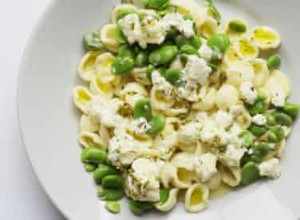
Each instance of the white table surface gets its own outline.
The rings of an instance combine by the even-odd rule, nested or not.
[[[64,218],[49,200],[34,174],[21,139],[17,118],[16,99],[17,82],[19,65],[24,47],[33,27],[51,0],[0,0],[0,25],[1,29],[0,34],[0,72],[1,76],[0,85],[0,172],[0,220],[63,220]]]

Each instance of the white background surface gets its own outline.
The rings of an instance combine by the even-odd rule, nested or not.
[[[17,81],[19,65],[24,47],[33,27],[51,0],[0,0],[0,65],[1,69],[0,92],[0,190],[0,220],[63,220],[63,217],[52,204],[39,184],[33,172],[25,151],[21,138],[18,126],[16,104]]]

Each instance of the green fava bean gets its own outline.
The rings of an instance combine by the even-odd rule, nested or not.
[[[137,118],[143,117],[147,119],[148,120],[150,120],[152,116],[152,114],[150,100],[145,98],[146,99],[141,99],[136,102],[134,109],[134,119],[139,119]]]
[[[200,47],[202,43],[200,37],[196,36],[189,38],[188,38],[184,36],[180,35],[176,37],[175,42],[176,40],[176,45],[180,48],[185,45],[189,45],[193,46],[197,51]]]
[[[248,147],[246,148],[250,148],[254,143],[254,137],[252,133],[246,130],[242,132],[239,136],[242,138],[243,142],[243,146]]]
[[[180,48],[180,52],[184,54],[188,54],[192,55],[195,54],[193,55],[198,55],[198,50],[193,47],[194,46],[188,45],[184,45]]]
[[[164,116],[162,115],[155,115],[151,118],[150,122],[150,126],[151,126],[149,130],[148,129],[148,134],[152,135],[156,135],[161,132],[164,128],[166,123],[166,120]]]
[[[257,145],[256,145],[252,147],[253,151],[253,154],[251,156],[251,160],[256,161],[254,162],[259,162],[261,161],[267,156],[271,149],[270,148],[267,144],[259,144]]]
[[[177,55],[178,53],[178,49],[176,46],[172,46],[168,45],[160,48],[151,52],[149,56],[149,62],[154,65],[162,65],[170,63]]]
[[[143,51],[144,52],[141,52],[136,56],[135,61],[135,65],[138,67],[142,67],[147,65],[148,61],[148,57],[147,53]]]
[[[109,175],[105,176],[102,180],[102,186],[105,188],[122,188],[123,186],[123,180],[121,176],[117,175]]]
[[[285,134],[283,128],[280,126],[275,126],[271,128],[268,134],[268,138],[269,142],[278,143],[284,139],[285,138]]]
[[[256,102],[263,102],[267,99],[267,95],[263,92],[259,92],[257,96]]]
[[[165,8],[170,1],[171,0],[141,0],[142,5],[143,5],[147,8],[149,8],[159,10]]]
[[[293,117],[297,116],[299,111],[300,106],[297,104],[292,103],[289,102],[285,103],[285,104],[282,110],[283,112]]]
[[[155,69],[155,67],[154,66],[150,64],[150,66],[149,64],[146,70],[147,77],[151,82],[152,78],[152,73]]]
[[[129,199],[129,204],[128,202],[130,210],[134,213],[133,214],[137,215],[141,215],[147,210],[149,210],[153,208],[153,204],[149,202],[145,202],[135,201],[131,199]]]
[[[107,201],[116,201],[122,199],[124,195],[123,190],[122,188],[114,189],[103,188],[103,195],[104,193],[103,198]]]
[[[284,113],[277,113],[273,116],[275,116],[275,119],[278,124],[285,126],[291,126],[293,122],[292,118],[290,118],[292,117]]]
[[[254,162],[247,162],[243,167],[241,173],[241,181],[242,185],[249,185],[255,182],[259,179],[260,175],[259,174],[259,170],[257,166]]]
[[[277,54],[275,54],[271,56],[267,59],[267,65],[270,70],[271,70],[275,69],[279,67],[281,63],[281,57]]]
[[[85,49],[89,50],[90,51],[98,51],[102,49],[103,49],[103,45],[100,39],[99,33],[95,32],[86,32],[83,37],[83,41]]]
[[[108,158],[107,152],[106,152],[103,150],[96,148],[92,147],[88,147],[88,148],[83,149],[81,156],[82,162],[87,163],[98,164],[102,163],[106,163]]]
[[[253,105],[249,106],[248,109],[250,115],[253,116],[257,114],[262,113],[265,111],[265,103],[260,101],[258,101]]]
[[[99,166],[94,172],[93,175],[94,179],[97,183],[101,183],[103,178],[108,175],[118,174],[118,171],[114,168],[110,166],[104,165]]]
[[[276,125],[276,121],[274,115],[269,113],[264,114],[265,118],[266,116],[267,121],[267,125],[273,126],[271,125]]]
[[[88,163],[86,163],[85,162],[84,167],[87,173],[88,172],[93,172],[97,167],[97,165]]]
[[[226,51],[230,44],[230,41],[227,35],[223,34],[217,34],[212,36],[208,39],[207,44],[208,46],[212,48],[217,48],[222,52],[224,53]]]
[[[211,63],[207,65],[212,69],[213,73],[214,72],[218,70],[218,66],[214,64]]]
[[[181,77],[182,73],[181,73],[180,69],[177,69],[171,68],[167,70],[166,69],[165,77],[169,83],[170,82],[172,84],[176,84]]]
[[[114,201],[109,201],[105,203],[105,207],[109,212],[114,213],[119,213],[121,209],[120,204]]]
[[[169,196],[169,191],[170,193],[169,189],[160,189],[160,199],[159,203],[162,204],[163,204],[168,200]]]
[[[123,58],[119,57],[117,57],[112,63],[112,72],[117,75],[121,75],[128,74],[134,67],[134,60],[132,58],[128,57]]]
[[[243,21],[237,20],[234,20],[230,21],[230,22],[228,26],[231,31],[238,33],[245,33],[247,31],[247,27],[245,23]]]
[[[123,58],[128,57],[133,58],[131,59],[135,59],[135,55],[136,57],[135,53],[130,46],[126,45],[122,45],[119,49],[118,52],[118,56]]]
[[[123,44],[127,42],[127,41],[124,35],[120,26],[118,24],[117,26],[114,33],[114,37],[118,43]]]
[[[248,129],[250,132],[256,136],[260,137],[261,136],[267,132],[267,128],[263,126],[253,125],[255,124],[251,125]]]

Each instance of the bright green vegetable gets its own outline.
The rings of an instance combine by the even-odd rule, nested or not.
[[[169,191],[170,193],[169,189],[165,189],[164,188],[160,189],[160,199],[159,203],[162,204],[163,204],[168,200],[169,196]]]
[[[247,162],[243,167],[241,173],[241,183],[244,185],[249,185],[255,182],[259,179],[260,175],[259,174],[259,170],[256,164],[252,162]]]
[[[168,6],[164,9],[159,11],[158,14],[162,17],[163,17],[168,14],[172,13],[176,13],[177,9],[177,8],[178,7],[174,6],[170,5],[172,6]]]
[[[130,210],[134,213],[132,214],[138,215],[142,215],[144,212],[153,208],[153,204],[148,202],[145,202],[135,201],[131,199],[129,199],[129,202],[128,202]]]
[[[101,183],[103,178],[108,175],[118,174],[118,171],[114,168],[110,166],[105,165],[101,165],[94,171],[93,175],[94,179],[97,183]]]
[[[275,69],[279,67],[281,63],[281,57],[277,54],[275,54],[271,56],[267,59],[267,65],[270,70]]]
[[[161,132],[164,128],[166,123],[166,120],[164,116],[162,115],[155,115],[151,118],[150,122],[150,126],[151,126],[149,130],[148,129],[148,134],[152,135],[156,135]]]
[[[166,80],[172,84],[175,84],[180,79],[182,74],[180,70],[181,69],[169,68],[171,69],[167,69],[165,74],[165,78],[168,79]]]
[[[208,64],[208,65],[212,70],[214,72],[218,70],[218,66],[212,63]]]
[[[106,163],[108,158],[107,152],[98,148],[92,147],[88,147],[84,149],[83,150],[81,156],[82,162],[87,163],[98,164],[102,163]]]
[[[230,41],[227,35],[223,34],[215,34],[208,39],[207,44],[209,47],[213,48],[217,48],[222,52],[224,53],[226,51],[230,44]]]
[[[129,73],[134,67],[134,60],[132,58],[128,57],[123,58],[119,57],[117,57],[112,63],[112,72],[117,75],[123,75]]]
[[[230,21],[228,26],[231,31],[238,33],[245,33],[247,31],[247,27],[245,23],[243,21],[239,20],[233,20],[231,21]]]
[[[158,10],[164,9],[170,1],[171,0],[141,0],[141,2],[144,7]]]
[[[104,178],[102,180],[102,186],[105,188],[122,188],[123,186],[123,180],[121,176],[119,175],[106,175],[108,176],[104,176]]]
[[[109,201],[105,203],[105,208],[109,211],[113,213],[119,213],[121,209],[121,208],[119,203],[114,201]]]
[[[133,7],[121,7],[123,8],[119,8],[117,12],[116,10],[116,19],[117,21],[130,14],[136,14],[139,12]]]
[[[266,107],[264,102],[258,101],[253,105],[249,106],[248,109],[250,115],[253,116],[257,114],[262,113],[264,112]]]
[[[111,189],[107,188],[103,188],[103,194],[102,198],[106,200],[107,201],[116,201],[122,199],[124,195],[123,190],[122,188]]]
[[[276,121],[274,115],[270,113],[265,113],[264,116],[266,117],[267,121],[267,125],[272,125],[270,126],[275,125],[276,125]]]
[[[285,126],[291,126],[293,122],[292,118],[290,118],[292,117],[284,113],[277,113],[275,114],[274,115],[275,119],[278,124]]]
[[[146,70],[147,78],[150,80],[152,80],[152,75],[151,77],[153,70],[154,72],[155,68],[151,63],[150,66],[149,64]]]
[[[84,167],[87,172],[93,172],[97,167],[97,165],[88,163],[86,163],[85,162]]]
[[[278,143],[284,139],[285,135],[285,133],[282,127],[280,126],[275,126],[271,128],[270,129],[268,133],[268,138],[269,142]]]
[[[190,38],[184,37],[186,36],[178,35],[175,40],[177,46],[180,48],[185,45],[189,45],[193,46],[197,51],[199,49],[202,43],[201,40],[201,38],[197,36],[194,36]]]
[[[124,58],[128,57],[134,59],[135,59],[136,55],[132,48],[128,45],[124,45],[120,46],[120,47],[118,51],[118,56]]]
[[[143,117],[147,119],[148,120],[150,120],[152,116],[152,113],[150,101],[149,99],[144,98],[139,100],[138,100],[135,105],[134,110],[134,119],[139,119],[137,118]]]
[[[257,162],[259,162],[263,160],[268,154],[271,150],[269,146],[266,144],[257,144],[252,147],[253,151],[253,152],[251,156],[251,160]]]
[[[243,142],[243,146],[244,146],[248,148],[251,148],[249,147],[253,146],[254,142],[254,138],[255,138],[253,134],[247,130],[244,131],[238,136],[242,138]]]
[[[127,41],[124,35],[120,26],[118,24],[115,30],[114,37],[118,43],[123,44],[127,42]]]
[[[139,53],[138,54],[135,59],[135,65],[138,67],[142,67],[147,65],[148,61],[148,56],[146,52],[144,51],[143,51]]]
[[[170,63],[177,55],[178,53],[178,49],[176,46],[172,46],[166,45],[168,46],[163,46],[158,49],[155,50],[150,53],[149,58],[149,62],[154,65],[162,65]]]
[[[256,102],[263,102],[267,99],[267,95],[263,92],[259,92],[257,96]]]
[[[261,136],[267,132],[267,128],[266,127],[252,124],[248,129],[250,132],[256,136],[260,137]]]
[[[84,34],[83,39],[84,46],[86,50],[93,51],[99,51],[99,50],[103,49],[103,45],[100,39],[99,33],[97,32],[88,32]]]
[[[290,116],[294,117],[298,115],[299,110],[300,106],[297,104],[288,102],[286,103],[285,104],[282,110],[284,110],[282,111]]]
[[[198,50],[193,47],[194,46],[188,45],[183,45],[180,49],[180,53],[187,54],[191,54],[198,55]]]
[[[217,8],[215,6],[212,0],[206,0],[206,3],[209,8],[209,9],[213,16],[216,20],[219,24],[221,20],[221,15]]]

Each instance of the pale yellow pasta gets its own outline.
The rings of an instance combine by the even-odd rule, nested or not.
[[[220,169],[221,176],[222,182],[232,187],[238,186],[240,184],[241,178],[241,168],[239,167],[235,167],[221,166]]]
[[[266,61],[263,59],[254,59],[251,63],[253,67],[255,76],[254,75],[253,85],[256,87],[260,87],[264,85],[269,77],[269,69],[268,69]]]
[[[167,201],[163,203],[157,203],[154,205],[156,209],[163,212],[167,212],[174,208],[176,206],[178,197],[179,189],[177,188],[173,188],[169,191],[169,195]]]
[[[91,132],[96,133],[99,129],[99,122],[92,117],[88,115],[82,115],[80,121],[80,131],[83,132]]]
[[[190,187],[187,190],[185,194],[185,209],[189,212],[199,212],[203,210],[207,207],[208,203],[209,191],[208,187],[202,184],[195,184]]]
[[[170,159],[171,164],[178,168],[182,168],[187,170],[189,171],[193,171],[194,169],[194,157],[193,153],[183,152],[179,152],[181,153],[177,153]]]
[[[212,88],[202,87],[200,91],[200,96],[201,98],[199,102],[193,104],[192,107],[193,109],[203,111],[208,111],[214,108],[216,103],[215,104],[216,100],[217,91],[215,88],[211,87]]]
[[[260,49],[264,50],[275,49],[279,47],[281,43],[281,39],[277,32],[271,28],[270,27],[262,26],[256,26],[258,27],[254,27],[252,31],[252,38],[254,42]]]
[[[103,149],[106,149],[106,145],[105,144],[99,135],[91,132],[82,132],[80,135],[79,139],[79,143],[84,147],[95,147]]]
[[[91,100],[92,96],[92,95],[89,90],[82,86],[77,86],[77,87],[73,89],[73,101],[77,108],[79,108],[82,112],[87,113],[87,105],[90,100]]]
[[[96,76],[92,78],[90,85],[90,90],[93,94],[102,96],[108,98],[112,98],[114,93],[114,86],[110,83],[103,83],[100,78],[99,78]]]
[[[236,50],[236,48],[231,45],[227,50],[224,55],[223,62],[224,66],[228,68],[230,65],[236,62],[241,62],[242,60],[242,59],[239,55]]]
[[[119,93],[120,97],[125,101],[132,107],[134,107],[136,102],[141,99],[147,97],[148,95],[146,88],[142,85],[136,82],[132,82],[125,85],[124,89],[122,89]]]
[[[202,14],[204,9],[194,0],[184,0],[186,1],[178,0],[171,0],[170,3],[172,5],[176,6],[179,13],[181,13],[183,15],[187,15],[192,14],[194,16],[202,12]]]
[[[116,24],[107,24],[101,29],[100,33],[100,37],[103,44],[107,49],[113,52],[117,52],[119,47],[119,44],[115,38],[115,33],[117,26]]]
[[[282,158],[283,155],[285,150],[286,144],[286,139],[284,139],[276,145],[276,157],[281,158]]]
[[[215,100],[217,107],[224,110],[228,109],[232,106],[237,104],[239,98],[238,97],[238,93],[237,89],[233,86],[232,85],[224,84],[217,92]]]
[[[120,76],[118,76],[112,73],[112,70],[111,65],[113,61],[116,58],[110,53],[102,53],[104,54],[100,54],[96,59],[96,61],[95,63],[97,76],[102,83],[106,84],[111,83],[114,81],[118,82],[120,80]]]
[[[207,16],[205,20],[203,21],[202,25],[198,27],[198,29],[203,37],[208,38],[213,35],[218,33],[219,31],[219,29],[218,22],[212,17]]]
[[[264,86],[264,88],[270,95],[274,89],[282,89],[285,93],[286,96],[289,96],[290,94],[290,87],[288,79],[286,75],[282,72],[278,70],[275,70],[271,72],[271,74],[266,83]]]
[[[147,85],[145,86],[151,85],[151,82],[147,76],[147,72],[146,74],[147,68],[145,67],[143,68],[134,68],[132,71],[132,75],[137,82],[143,85]]]
[[[206,182],[206,184],[209,189],[209,190],[213,191],[218,189],[220,186],[222,181],[220,172],[218,172],[212,176],[211,179]]]
[[[81,79],[88,82],[92,80],[92,79],[96,74],[96,67],[95,63],[98,56],[99,54],[100,56],[101,52],[95,52],[91,51],[87,53],[86,53],[80,61],[78,68],[78,72]]]
[[[235,47],[236,52],[239,56],[240,57],[244,60],[252,60],[258,57],[259,53],[259,50],[257,46],[250,40],[246,37],[242,37],[244,38],[241,38],[235,42],[233,46]]]
[[[150,97],[152,108],[155,110],[164,112],[168,110],[169,109],[171,109],[175,102],[175,100],[173,99],[166,99],[161,93],[160,89],[156,86],[153,86],[150,92]]]
[[[227,83],[235,86],[238,87],[244,82],[253,82],[255,76],[253,66],[249,63],[245,61],[241,62],[236,62],[229,65],[226,71],[227,81]]]
[[[111,140],[111,135],[109,130],[110,129],[103,125],[100,125],[99,134],[104,144],[104,146],[108,146],[109,144],[110,138]]]

